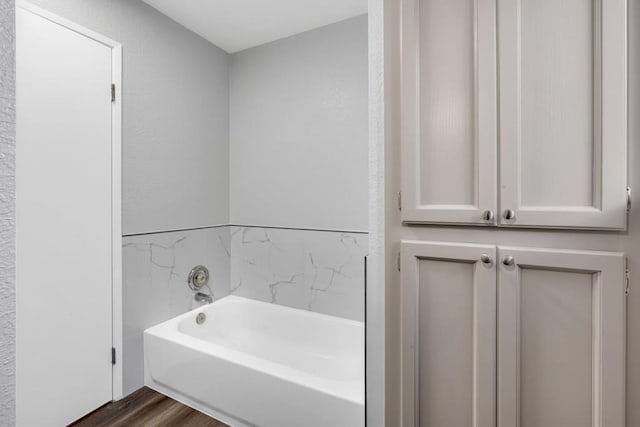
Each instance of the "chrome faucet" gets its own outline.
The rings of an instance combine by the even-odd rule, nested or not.
[[[212,296],[201,292],[197,292],[194,297],[197,302],[207,302],[205,303],[210,304],[214,301],[213,300]]]
[[[196,302],[204,302],[210,305],[213,301],[212,295],[206,294],[200,291],[205,286],[210,290],[207,285],[209,280],[209,272],[206,266],[198,265],[193,268],[189,274],[187,282],[190,289],[196,292],[194,296]]]

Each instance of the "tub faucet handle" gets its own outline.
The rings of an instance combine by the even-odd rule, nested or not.
[[[209,280],[209,272],[206,267],[201,265],[196,265],[190,272],[188,278],[188,284],[190,288],[194,291],[201,291],[202,287],[206,286]]]

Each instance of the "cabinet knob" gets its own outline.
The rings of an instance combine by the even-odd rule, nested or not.
[[[515,211],[511,209],[506,209],[508,210],[505,210],[503,215],[505,220],[511,220],[515,219]]]
[[[487,265],[492,263],[492,260],[490,256],[486,254],[482,254],[480,258],[480,259],[482,263]]]
[[[513,256],[508,255],[503,257],[502,262],[505,266],[509,266],[514,265],[514,263],[515,261]]]
[[[494,214],[492,210],[485,210],[482,215],[482,219],[485,221],[492,221],[494,218]]]

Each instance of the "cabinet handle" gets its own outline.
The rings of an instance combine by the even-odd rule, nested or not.
[[[515,261],[513,256],[508,255],[504,257],[503,256],[502,262],[505,266],[509,266],[514,265],[514,263]]]
[[[505,220],[511,220],[515,219],[515,211],[511,209],[506,209],[508,210],[505,210],[503,215]]]
[[[486,254],[482,254],[480,258],[480,259],[482,263],[487,265],[492,263],[492,260],[490,256]]]
[[[482,219],[485,221],[492,221],[494,218],[494,214],[492,210],[485,210],[482,215]]]

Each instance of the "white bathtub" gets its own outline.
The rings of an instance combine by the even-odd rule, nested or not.
[[[229,296],[207,306],[197,309],[146,330],[144,334],[145,382],[147,386],[233,426],[287,427],[364,427],[364,327],[363,323],[233,296]],[[203,324],[197,324],[196,316],[201,312],[207,316]]]

